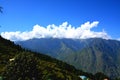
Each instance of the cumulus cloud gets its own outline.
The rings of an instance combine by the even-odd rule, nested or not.
[[[91,23],[89,22],[87,22],[83,24],[79,27],[75,27],[69,24],[67,23],[69,22],[65,22],[58,26],[54,25],[56,24],[48,25],[47,27],[43,27],[39,25],[36,25],[32,27],[34,28],[30,31],[20,32],[21,31],[11,32],[3,32],[2,31],[1,36],[12,41],[29,40],[27,39],[38,38],[66,38],[79,39],[94,38],[96,37],[99,38],[109,39],[110,37],[104,30],[100,32],[96,32],[91,30],[92,28],[97,27],[97,25],[100,23],[97,21],[95,21]]]

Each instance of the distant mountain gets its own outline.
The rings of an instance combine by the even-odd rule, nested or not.
[[[39,39],[35,38],[36,39],[25,40],[27,41],[19,41],[14,43],[18,44],[24,48],[26,48],[33,51],[37,52],[41,52],[51,56],[53,57],[57,57],[62,54],[63,54],[64,51],[64,54],[68,54],[72,52],[76,52],[76,51],[80,50],[85,47],[88,43],[86,40],[80,40],[76,39],[76,40],[71,39],[67,39],[63,38],[65,39],[51,38],[43,38]]]
[[[106,74],[112,78],[119,77],[120,77],[120,42],[115,40],[107,40],[99,38],[83,39],[66,39],[48,38],[43,38],[39,39],[32,39],[25,41],[20,41],[15,43],[18,44],[27,49],[37,52],[41,52],[45,54],[49,55],[53,57],[66,62],[70,64],[75,66],[77,69],[81,69],[87,72],[92,72],[94,74],[98,72],[102,72]]]

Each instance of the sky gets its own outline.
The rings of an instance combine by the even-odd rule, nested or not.
[[[3,13],[0,14],[0,33],[4,38],[9,39],[12,41],[25,40],[35,38],[45,38],[49,37],[58,38],[65,38],[82,39],[98,37],[106,39],[113,39],[120,40],[120,0],[0,0],[0,6],[4,7],[3,8]]]

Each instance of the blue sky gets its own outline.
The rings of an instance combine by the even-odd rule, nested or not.
[[[32,31],[34,25],[35,26],[37,24],[40,26],[46,27],[51,24],[54,24],[58,26],[65,22],[67,22],[76,28],[85,23],[89,21],[90,22],[98,21],[99,23],[96,28],[91,28],[92,31],[97,32],[102,32],[103,28],[107,34],[108,35],[112,37],[110,38],[116,39],[120,38],[120,0],[0,0],[0,4],[3,8],[3,14],[0,14],[0,25],[1,25],[0,29],[0,33],[5,32],[11,32],[20,31],[21,33],[25,31]]]

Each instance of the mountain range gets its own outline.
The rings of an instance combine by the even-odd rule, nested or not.
[[[38,39],[34,38],[35,39],[25,40],[27,41],[22,41],[14,42],[19,45],[26,49],[28,49],[35,52],[40,52],[44,54],[48,55],[52,57],[66,62],[74,66],[78,69],[82,69],[83,71],[88,72],[95,74],[95,73],[100,72],[104,73],[111,78],[120,77],[120,42],[115,40],[108,40],[99,38],[81,39],[68,39],[64,38],[60,39],[56,38],[42,38]]]
[[[51,57],[40,53],[32,52],[32,51],[21,48],[21,46],[15,44],[15,43],[5,39],[0,36],[0,80],[83,80],[80,78],[84,78],[90,80],[99,80],[108,79],[110,78],[103,73],[99,72],[98,72],[94,75],[90,73],[84,72],[81,70],[76,69],[75,67],[64,62]]]

